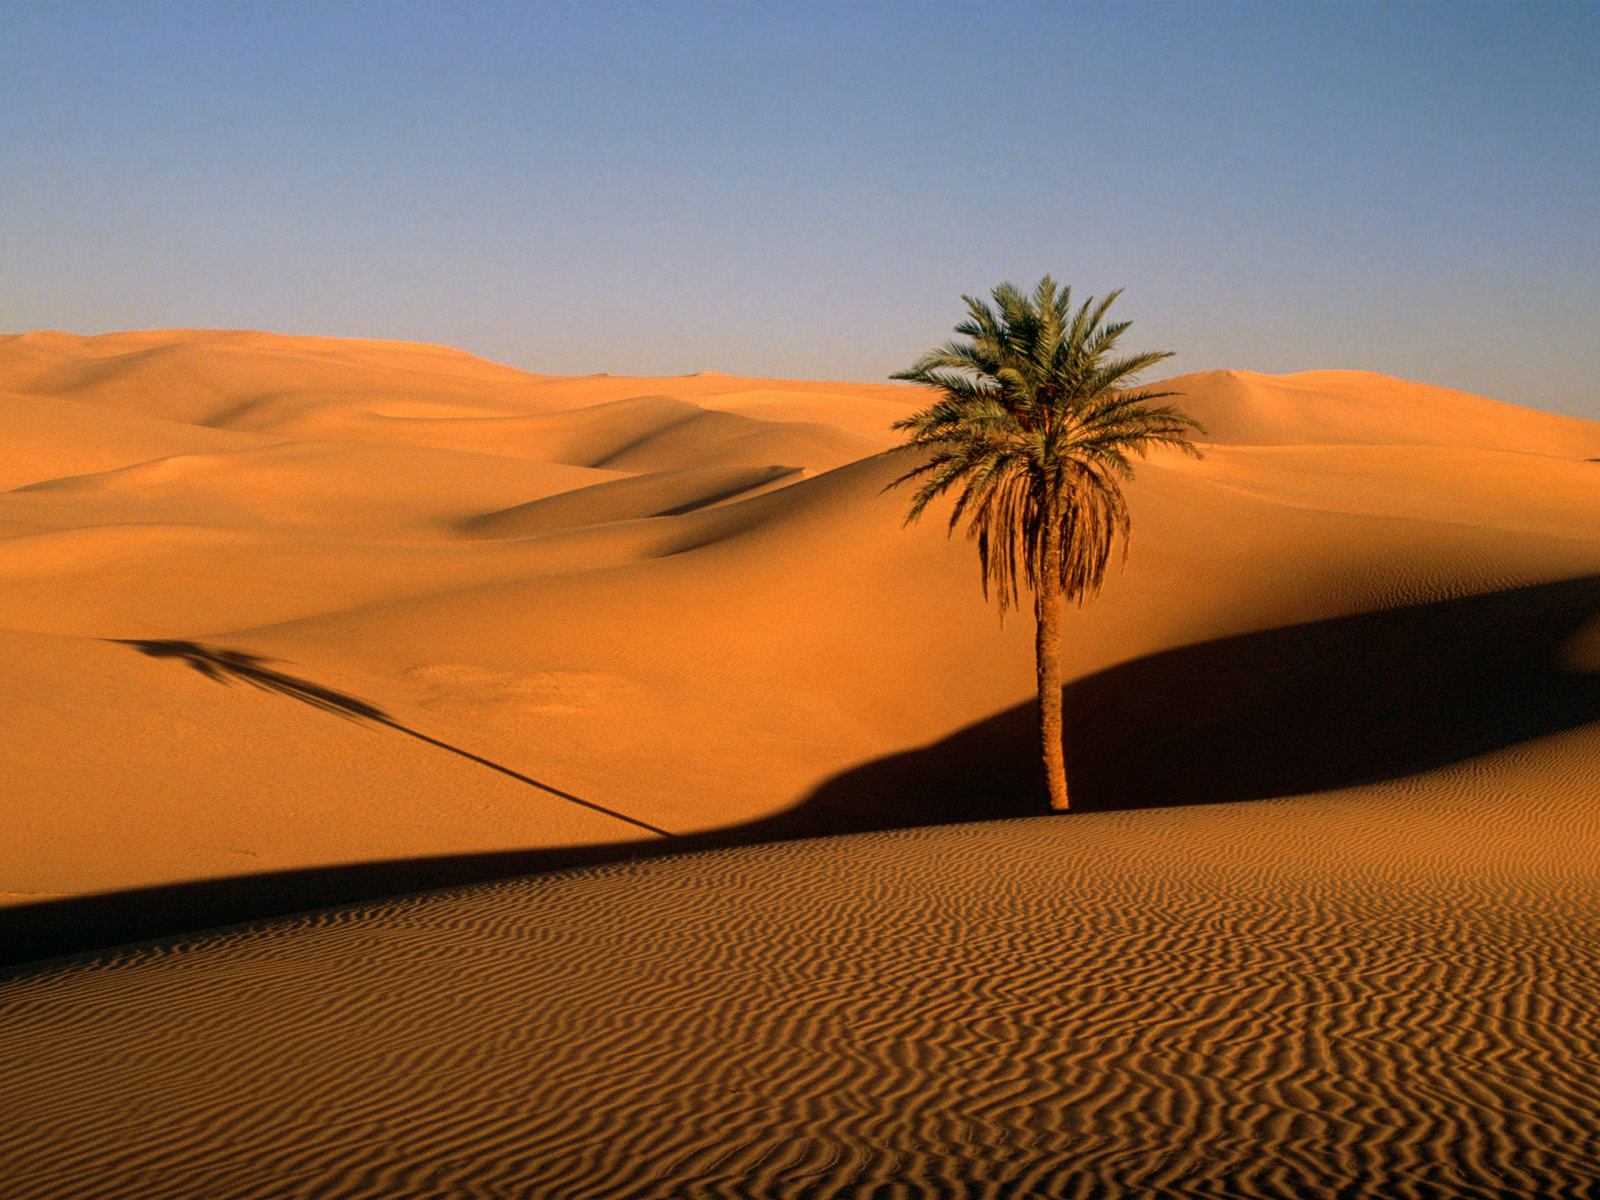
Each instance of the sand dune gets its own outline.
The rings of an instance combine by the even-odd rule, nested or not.
[[[16,967],[0,984],[0,1096],[23,1117],[0,1128],[8,1195],[63,1195],[1096,1195],[1583,1195],[1600,1173],[1593,1123],[1600,763],[1600,425],[1362,372],[1206,373],[1167,381],[1209,428],[1206,458],[1153,457],[1133,487],[1133,557],[1066,626],[1070,771],[1084,815],[1045,820],[1031,751],[1032,627],[983,602],[972,548],[933,519],[906,529],[893,422],[923,402],[900,386],[736,379],[533,376],[438,346],[184,331],[0,338],[0,650],[10,832],[0,857],[0,937],[13,963],[82,948],[81,960]],[[358,907],[121,951],[112,943],[349,902]],[[581,864],[587,869],[400,900],[371,898]]]
[[[323,531],[357,528],[422,533],[467,519],[483,504],[565,493],[608,475],[572,467],[445,450],[329,442],[294,442],[217,454],[172,455],[108,471],[53,478],[15,490],[38,502],[50,498],[68,521],[94,506],[129,520],[176,516],[247,528],[306,526]],[[31,510],[18,503],[19,510],[42,520],[50,510],[41,503]],[[404,489],[395,487],[396,478],[411,481]]]
[[[141,333],[92,338],[30,334],[0,343],[0,386],[20,397],[13,488],[0,501],[0,629],[90,639],[189,639],[270,658],[295,675],[351,693],[496,759],[684,832],[774,817],[849,769],[928,746],[1026,702],[1032,691],[1031,630],[983,603],[970,548],[931,522],[902,529],[905,495],[883,490],[904,468],[887,425],[921,401],[897,386],[797,384],[706,375],[657,380],[533,377],[444,348],[235,333]],[[1225,371],[1170,380],[1215,439],[1202,462],[1162,455],[1146,465],[1133,492],[1137,540],[1129,567],[1068,624],[1069,672],[1080,679],[1153,654],[1259,631],[1595,574],[1600,426],[1353,371],[1273,377]],[[171,783],[140,790],[136,805],[215,786],[214,815],[225,824],[242,768],[229,752],[259,716],[240,707],[242,696],[168,662],[133,660],[143,690],[185,695],[221,760],[165,766],[160,745],[117,749]],[[205,878],[215,868],[172,868],[169,847],[124,846],[113,878],[50,870],[51,858],[91,836],[73,812],[86,798],[48,771],[17,771],[11,785],[42,821],[28,869],[44,891],[68,893]],[[368,827],[343,819],[340,788],[326,788],[320,825],[346,831],[312,854],[285,843],[260,861],[266,869],[374,859]],[[513,849],[563,840],[483,829],[470,840]],[[92,706],[114,721],[133,697],[109,693]],[[313,440],[298,425],[311,402],[329,418]],[[412,820],[400,806],[387,815],[388,842]],[[426,855],[434,833],[399,843]],[[18,704],[14,728],[36,719]]]
[[[632,475],[582,488],[574,488],[546,499],[529,501],[499,511],[479,514],[461,524],[462,531],[481,537],[517,537],[566,528],[576,528],[619,521],[677,515],[722,504],[793,482],[804,469],[770,465],[753,467],[694,467]]]
[[[124,414],[54,396],[31,396],[0,391],[0,408],[7,435],[0,453],[0,485],[8,489],[68,475],[101,471],[174,454],[226,451],[265,444],[261,438],[182,423]]]
[[[1593,446],[1594,424],[1581,419],[1521,409],[1479,396],[1364,372],[1320,370],[1277,376],[1245,371],[1223,371],[1175,377],[1162,385],[1183,395],[1185,408],[1205,423],[1210,440],[1232,444],[1378,444],[1452,446],[1559,456],[1586,456]]]
[[[860,1196],[882,1188],[932,1195],[1583,1196],[1600,1171],[1600,1055],[1594,806],[1537,784],[1504,758],[1433,788],[1388,787],[1277,803],[963,825],[723,851],[378,904],[34,971],[5,987],[0,1086],[20,1117],[0,1132],[13,1195],[218,1196]]]

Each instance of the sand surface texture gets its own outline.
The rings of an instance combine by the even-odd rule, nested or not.
[[[535,377],[443,348],[236,332],[0,338],[0,641],[8,829],[0,857],[0,1037],[0,1172],[7,1196],[1590,1195],[1600,1183],[1600,851],[1600,426],[1372,374],[1216,372],[1169,381],[1209,429],[1206,459],[1152,458],[1133,487],[1134,554],[1096,602],[1066,619],[1068,768],[1081,815],[1044,819],[1033,757],[1031,627],[984,604],[972,548],[933,519],[905,530],[892,422],[923,402],[898,386],[738,380]],[[110,951],[114,943],[249,919],[253,926]],[[566,873],[477,884],[554,866]]]

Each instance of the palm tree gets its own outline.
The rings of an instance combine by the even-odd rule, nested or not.
[[[1044,277],[1030,298],[1008,282],[992,290],[993,303],[965,296],[969,317],[954,330],[968,340],[946,342],[891,378],[922,384],[941,394],[935,404],[895,424],[908,433],[907,445],[931,450],[925,461],[888,486],[920,480],[905,521],[914,522],[932,500],[953,489],[958,492],[949,522],[950,532],[969,514],[968,535],[977,541],[985,597],[993,585],[1003,614],[1017,603],[1019,577],[1034,596],[1041,747],[1051,808],[1069,808],[1062,742],[1061,613],[1066,598],[1083,602],[1099,590],[1112,549],[1120,538],[1125,559],[1130,518],[1120,482],[1132,479],[1131,453],[1142,457],[1160,445],[1200,456],[1187,435],[1203,431],[1198,423],[1174,407],[1154,403],[1177,393],[1131,390],[1139,373],[1173,355],[1165,350],[1116,356],[1117,342],[1130,323],[1104,320],[1120,290],[1071,310],[1071,291]]]

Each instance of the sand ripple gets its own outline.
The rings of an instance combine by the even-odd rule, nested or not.
[[[1580,792],[1496,828],[1488,810],[1396,784],[1383,814],[1347,798],[949,827],[724,851],[483,886],[149,946],[14,973],[0,985],[0,1152],[9,1196],[393,1197],[1336,1196],[1583,1196],[1600,1184],[1600,899],[1594,813]]]

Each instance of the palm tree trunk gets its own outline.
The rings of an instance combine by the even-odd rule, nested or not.
[[[1064,763],[1062,686],[1060,656],[1063,591],[1061,583],[1062,539],[1059,521],[1051,520],[1047,529],[1041,575],[1035,597],[1037,630],[1036,649],[1041,748],[1051,809],[1064,811],[1070,808]]]

